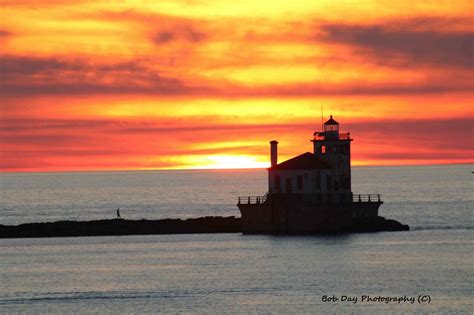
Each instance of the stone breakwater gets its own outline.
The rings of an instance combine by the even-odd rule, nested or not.
[[[101,236],[140,235],[179,234],[229,233],[242,233],[242,220],[233,216],[227,217],[209,216],[205,217],[187,219],[137,220],[114,219],[108,220],[82,221],[66,221],[35,223],[30,223],[13,226],[0,225],[0,238],[25,238],[58,237]],[[360,219],[353,224],[350,228],[339,231],[336,233],[356,233],[390,231],[408,231],[409,227],[394,220],[388,220],[382,217],[373,217],[375,218]]]
[[[380,216],[375,216],[377,217],[360,218],[356,220],[348,231],[349,232],[357,233],[358,232],[364,233],[365,232],[371,232],[394,231],[409,231],[409,226],[401,223],[395,220],[390,219],[386,219]]]
[[[183,219],[141,220],[130,220],[120,219],[85,221],[65,221],[38,223],[31,223],[14,226],[8,226],[0,225],[0,238],[57,237],[98,236],[139,235],[168,234],[187,234],[210,233],[238,233],[242,231],[240,218],[237,218],[233,217],[205,217],[182,220]]]

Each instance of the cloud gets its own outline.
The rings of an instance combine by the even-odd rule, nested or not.
[[[6,30],[1,30],[0,28],[0,39],[3,38],[8,37],[12,35],[12,33]]]
[[[442,26],[453,21],[449,19],[435,18],[416,18],[408,20],[394,20],[375,25],[344,24],[338,23],[321,25],[319,29],[323,32],[315,38],[318,40],[322,40],[328,43],[334,43],[348,45],[355,48],[355,53],[372,58],[381,64],[392,65],[430,65],[456,67],[473,67],[474,35],[471,25],[472,21],[467,23],[464,19],[455,20],[459,23],[465,24],[465,30],[445,30]]]
[[[160,120],[148,121],[95,119],[10,119],[0,120],[0,137],[1,141],[0,162],[0,168],[5,170],[22,169],[38,170],[43,168],[52,169],[78,169],[85,167],[90,169],[115,168],[165,167],[176,166],[163,161],[177,156],[202,155],[247,152],[257,152],[261,148],[246,144],[232,143],[216,145],[216,141],[229,141],[229,134],[250,134],[260,127],[256,126],[242,132],[242,126],[229,126],[217,125],[213,127],[203,122],[183,121],[179,118],[172,121]],[[190,134],[200,138],[200,143],[195,142],[195,138],[189,139]]]
[[[188,25],[181,25],[169,30],[159,30],[156,34],[152,36],[152,41],[156,44],[165,44],[174,41],[178,40],[182,40],[194,43],[200,42],[206,38],[206,36],[204,33],[197,30],[193,27]]]
[[[73,146],[91,143],[100,143],[104,146],[116,145],[96,138],[111,139],[124,138],[128,137],[155,142],[172,143],[178,139],[177,145],[188,149],[192,143],[184,143],[189,139],[200,139],[199,144],[222,142],[230,143],[245,142],[249,139],[254,139],[266,148],[268,140],[273,136],[285,137],[289,135],[301,134],[310,136],[314,130],[314,120],[303,121],[296,123],[265,123],[243,124],[228,122],[224,119],[219,123],[215,122],[209,125],[206,120],[194,118],[186,121],[176,118],[142,120],[112,119],[47,119],[32,118],[28,119],[8,119],[0,120],[0,135],[4,144],[25,143],[31,144],[42,143],[64,144]],[[341,123],[341,130],[350,131],[352,136],[358,141],[383,145],[389,140],[391,146],[392,142],[417,144],[413,147],[445,149],[447,143],[451,149],[462,150],[474,150],[474,145],[473,141],[457,142],[449,141],[459,136],[460,131],[464,134],[472,134],[474,130],[474,118],[469,116],[464,118],[430,119],[415,119],[401,120],[391,119],[346,121]],[[144,142],[146,152],[150,146]],[[212,121],[213,117],[208,117],[207,121]],[[164,150],[164,145],[159,148]],[[249,144],[238,144],[244,146]]]
[[[384,161],[414,161],[418,160],[427,162],[441,160],[454,162],[463,161],[473,161],[474,153],[474,142],[467,139],[459,140],[460,135],[474,133],[474,117],[466,117],[439,119],[423,119],[423,117],[413,117],[413,119],[403,120],[390,119],[377,121],[355,122],[344,124],[344,130],[350,130],[352,135],[355,139],[353,154],[355,160],[367,160]]]
[[[167,44],[177,41],[196,43],[203,41],[211,35],[207,30],[209,23],[207,20],[195,18],[189,18],[166,14],[147,12],[136,10],[125,10],[121,11],[104,11],[93,13],[86,18],[95,18],[99,20],[113,21],[138,24],[142,28],[149,29],[151,33],[150,38],[153,43],[158,45]],[[73,18],[79,17],[74,14]]]
[[[98,94],[113,94],[146,93],[165,95],[187,94],[191,88],[186,87],[182,81],[178,79],[165,77],[155,70],[137,61],[103,64],[80,60],[67,60],[56,58],[48,58],[2,55],[0,59],[0,70],[2,74],[0,78],[0,95],[10,96],[59,95]]]
[[[266,157],[268,153],[268,140],[276,138],[281,140],[281,157],[289,157],[312,149],[308,139],[313,131],[314,123],[312,119],[295,123],[269,123],[242,124],[225,122],[209,124],[202,120],[160,119],[151,120],[99,119],[18,119],[0,120],[0,138],[2,139],[0,155],[0,168],[5,170],[86,169],[158,168],[179,166],[183,158],[191,156],[228,155],[233,154]],[[437,119],[414,119],[402,120],[387,119],[360,121],[341,121],[342,131],[349,131],[355,140],[352,152],[354,161],[374,161],[378,163],[403,163],[403,161],[446,162],[459,162],[472,160],[474,145],[473,141],[452,141],[461,135],[471,135],[474,131],[474,118],[468,117]]]
[[[364,82],[362,78],[359,82],[349,82],[329,84],[320,83],[296,84],[290,84],[279,86],[258,87],[251,89],[242,90],[240,95],[238,89],[233,90],[235,96],[244,95],[265,97],[266,96],[291,97],[316,96],[325,95],[331,96],[356,95],[406,95],[433,94],[451,92],[472,92],[474,84],[470,80],[460,80],[459,76],[456,80],[447,81],[440,77],[430,77],[432,78],[413,83],[397,82],[397,78],[392,78],[393,81],[383,82]]]
[[[10,7],[23,6],[31,7],[32,5],[36,6],[39,4],[35,1],[27,0],[13,0],[15,1],[7,0],[3,0],[1,1],[0,2],[0,6],[6,7]],[[73,0],[75,1],[69,0],[50,0],[48,1],[43,3],[42,1],[41,6],[42,7],[48,6],[67,5],[77,5],[77,4],[90,2],[90,0]]]
[[[360,156],[364,159],[374,160],[381,161],[387,161],[394,160],[398,161],[409,160],[411,161],[416,160],[425,161],[425,163],[431,161],[446,160],[449,162],[454,162],[457,160],[466,160],[470,158],[469,153],[464,151],[457,152],[453,150],[449,150],[449,157],[447,160],[446,156],[440,155],[438,150],[430,150],[426,152],[408,151],[396,152],[372,153],[367,153]]]
[[[9,78],[24,75],[35,75],[59,70],[78,71],[82,70],[84,67],[77,64],[65,62],[54,58],[43,58],[27,57],[3,55],[0,59],[0,69],[2,70],[3,78]]]
[[[442,139],[457,139],[459,134],[474,133],[474,117],[463,117],[440,119],[424,119],[424,117],[412,117],[412,119],[399,120],[395,119],[383,119],[376,121],[372,120],[356,122],[355,120],[344,124],[344,127],[364,134],[375,132],[388,135],[403,135],[403,138],[421,138],[428,143]],[[474,143],[468,141],[463,144],[474,146]]]
[[[92,60],[73,58],[37,57],[2,55],[0,59],[0,95],[5,97],[49,95],[116,95],[127,94],[165,96],[185,96],[234,98],[257,97],[302,97],[328,95],[399,95],[432,94],[451,92],[471,92],[474,86],[472,74],[466,71],[441,71],[429,74],[415,82],[402,77],[388,77],[378,82],[364,81],[363,75],[360,79],[337,83],[319,82],[255,85],[229,81],[224,78],[202,78],[191,68],[188,76],[185,68],[178,71],[167,68],[148,60],[138,58],[125,61],[121,60],[102,63]],[[172,32],[160,39],[161,41],[174,40],[175,33]],[[177,34],[181,34],[182,30],[176,30]],[[167,73],[174,72],[174,76]]]

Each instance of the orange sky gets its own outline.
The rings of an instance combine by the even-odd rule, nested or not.
[[[332,114],[341,124],[342,131],[350,131],[353,138],[353,165],[388,165],[474,162],[473,45],[472,1],[383,1],[377,0],[245,1],[93,1],[47,0],[0,1],[0,171],[35,171],[192,168],[265,167],[269,165],[269,141],[275,139],[280,141],[280,161],[313,149],[309,139],[321,127],[321,102],[326,116]]]

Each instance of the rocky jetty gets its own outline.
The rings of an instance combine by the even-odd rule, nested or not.
[[[353,233],[362,232],[371,232],[392,231],[409,231],[409,226],[401,223],[395,220],[387,219],[378,215],[377,217],[360,218],[356,220],[348,232],[355,232]]]
[[[0,225],[0,238],[25,238],[58,237],[101,236],[136,235],[183,234],[224,233],[242,233],[242,227],[241,218],[237,218],[233,216],[229,217],[209,216],[189,219],[135,220],[114,219],[110,220],[80,221],[65,221],[38,223],[31,223],[12,226]],[[388,220],[382,217],[367,218],[359,219],[348,229],[337,231],[340,233],[357,233],[390,231],[408,231],[410,227],[393,220]]]
[[[104,236],[131,235],[175,234],[219,233],[238,233],[242,231],[240,218],[230,217],[209,217],[204,217],[188,219],[136,220],[115,219],[109,220],[81,221],[64,221],[40,223],[31,223],[14,226],[10,226],[0,225],[0,238],[28,238],[51,237]]]

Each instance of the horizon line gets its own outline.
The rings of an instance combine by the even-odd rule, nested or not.
[[[0,170],[0,174],[13,174],[36,173],[72,173],[111,172],[125,172],[170,171],[233,171],[256,170],[268,170],[268,168],[259,167],[231,168],[224,168],[197,167],[193,168],[148,168],[126,169],[95,169],[73,170],[44,170],[12,171]],[[474,164],[474,160],[473,162],[465,162],[443,163],[433,163],[411,164],[367,164],[351,165],[351,167],[359,168],[360,167],[404,167],[427,166],[439,166],[462,165],[467,165]]]

